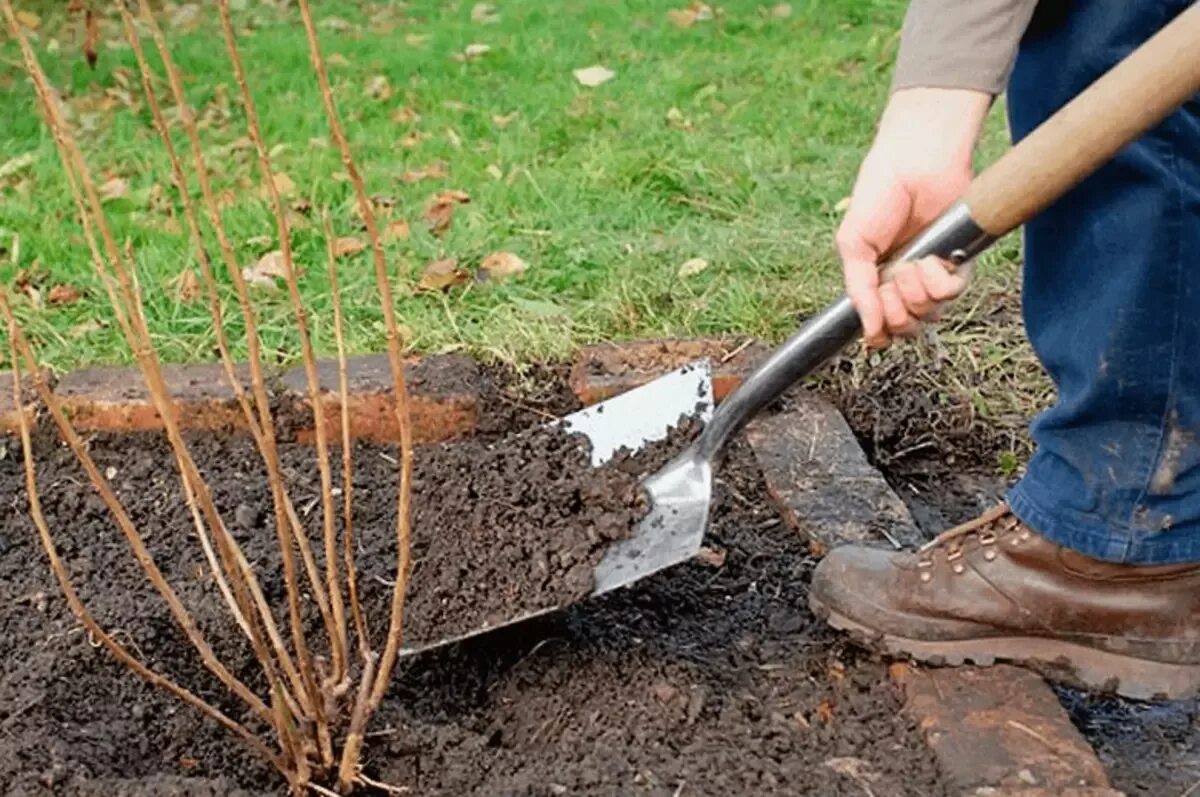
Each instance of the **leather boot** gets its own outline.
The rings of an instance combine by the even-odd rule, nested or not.
[[[852,545],[832,549],[814,572],[809,600],[815,614],[877,649],[936,665],[1007,661],[1027,665],[1054,679],[1138,699],[1193,697],[1200,692],[1200,565],[1138,566],[1101,562],[1051,542],[1021,523],[1004,504],[978,519],[944,533],[913,554]]]

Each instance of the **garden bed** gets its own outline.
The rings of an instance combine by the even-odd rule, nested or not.
[[[806,542],[784,525],[768,498],[751,451],[736,442],[719,476],[707,555],[623,590],[538,619],[403,661],[370,730],[365,760],[368,773],[420,795],[700,795],[709,794],[934,795],[944,793],[931,752],[900,710],[900,697],[880,664],[847,647],[809,614],[804,601],[813,563]],[[0,780],[12,794],[282,794],[274,773],[225,732],[126,671],[90,643],[60,598],[26,516],[19,444],[8,438],[0,465],[0,503],[6,511],[0,536]],[[580,593],[579,569],[538,562],[537,550],[572,551],[571,562],[591,561],[602,538],[619,532],[605,518],[634,518],[639,510],[631,476],[657,462],[627,463],[601,486],[570,464],[577,455],[562,439],[539,436],[517,448],[500,440],[574,408],[561,371],[545,371],[535,379],[492,378],[477,434],[468,440],[417,449],[414,494],[413,633],[458,619],[487,602],[443,603],[503,577],[539,605]],[[103,625],[150,662],[229,711],[237,711],[177,632],[68,452],[43,433],[38,441],[45,511],[77,585]],[[93,436],[90,448],[142,530],[152,553],[223,660],[248,683],[261,688],[255,666],[208,577],[167,447],[159,434]],[[245,437],[211,434],[192,437],[193,450],[218,502],[259,573],[278,573],[268,492],[253,447]],[[384,627],[394,562],[396,452],[389,446],[362,443],[355,447],[356,532],[363,599],[376,640]],[[288,442],[281,449],[287,486],[315,536],[321,514],[313,448]],[[422,610],[422,583],[450,585]],[[283,604],[282,580],[263,579],[268,599]],[[478,504],[502,494],[509,506],[481,513]],[[443,548],[446,528],[473,544]],[[505,532],[473,537],[470,529]]]

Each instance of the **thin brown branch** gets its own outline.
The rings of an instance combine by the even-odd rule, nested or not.
[[[308,1],[300,0],[299,5],[309,45],[311,63],[318,79],[331,134],[340,152],[343,164],[354,188],[359,212],[366,226],[372,249],[376,279],[384,318],[388,353],[395,395],[395,415],[400,434],[401,470],[397,504],[397,572],[390,615],[387,639],[371,696],[372,709],[378,706],[387,688],[399,651],[410,564],[410,506],[412,467],[412,440],[404,366],[395,314],[394,299],[373,209],[366,192],[364,183],[351,154],[333,99]]]
[[[221,210],[211,185],[193,111],[187,102],[179,73],[161,30],[148,5],[143,3],[141,7],[141,19],[147,24],[167,74],[173,97],[180,112],[180,121],[189,141],[198,181],[210,224],[217,238],[223,262],[234,285],[245,326],[252,394],[261,419],[259,424],[247,418],[267,471],[276,521],[276,532],[283,559],[285,582],[295,585],[295,569],[289,524],[295,515],[290,499],[282,485],[273,420],[262,367],[261,344],[256,320],[247,285],[233,253],[232,247],[222,221]],[[256,584],[251,584],[255,601],[266,617],[267,631],[294,688],[298,691],[302,688],[302,680],[295,663],[287,653],[276,625]]]
[[[256,150],[262,179],[269,194],[276,219],[285,280],[300,336],[306,375],[318,429],[322,421],[313,353],[308,334],[307,314],[300,296],[291,249],[290,232],[258,121],[257,114],[237,45],[227,0],[218,0],[217,5],[227,52],[234,71],[246,117],[248,132]],[[293,521],[293,531],[333,648],[336,672],[344,663],[345,624],[340,590],[326,594],[302,525]],[[312,678],[312,662],[303,633],[298,597],[292,583],[289,587],[289,607],[293,628],[293,635],[302,670],[308,678]],[[326,516],[331,518],[332,507],[328,495],[331,490],[327,455],[323,460],[322,485],[326,500]],[[332,566],[336,569],[336,548]]]
[[[365,661],[346,739],[344,743],[338,773],[338,790],[348,794],[359,774],[359,762],[365,726],[371,712],[370,697],[372,684],[378,659],[377,653],[370,653]]]
[[[353,454],[350,424],[349,385],[342,308],[338,282],[333,230],[327,212],[323,217],[323,230],[326,241],[328,274],[334,315],[334,329],[338,360],[340,416],[342,449],[343,529],[343,555],[347,576],[348,596],[356,631],[360,656],[365,663],[371,652],[368,629],[358,594],[357,575],[353,542],[353,517],[352,498],[353,490],[352,467]]]
[[[183,208],[196,258],[200,265],[218,348],[227,379],[248,421],[253,425],[254,417],[246,393],[236,372],[230,352],[222,316],[220,298],[200,230],[194,206],[187,189],[187,180],[181,165],[153,86],[153,76],[146,59],[133,19],[124,2],[117,2],[127,38],[133,50],[140,74],[144,93],[156,127],[171,164],[173,177]],[[211,541],[199,512],[193,506],[192,511],[200,542],[218,587],[247,638],[253,636],[248,621],[233,596],[226,577],[214,554]],[[189,507],[195,503],[195,497],[189,486],[185,484]]]
[[[198,499],[200,507],[226,561],[245,561],[239,547],[228,533],[182,438],[178,425],[178,409],[165,385],[141,310],[140,295],[108,226],[95,186],[78,146],[61,116],[45,75],[15,19],[8,0],[3,0],[2,7],[11,31],[20,44],[24,61],[59,151],[93,257],[93,264],[104,284],[157,412],[163,423],[182,479]],[[268,675],[269,682],[274,683],[273,664],[259,640],[255,639],[254,651]],[[232,584],[244,615],[249,615],[248,602],[239,579]],[[95,229],[99,232],[109,259],[106,266],[95,239]],[[247,580],[256,587],[256,581],[248,568],[242,568]],[[281,736],[292,733],[288,724],[276,727]],[[272,700],[287,690],[273,687]],[[308,696],[299,689],[298,698],[307,704]],[[114,272],[120,298],[115,290],[110,269]],[[295,702],[288,700],[292,713],[297,713]]]
[[[290,777],[287,762],[268,748],[253,733],[202,699],[142,663],[99,626],[80,599],[65,567],[59,557],[41,507],[28,417],[20,410],[17,415],[24,456],[27,498],[42,548],[48,557],[51,568],[72,611],[88,632],[120,662],[151,684],[164,689],[200,711],[240,737],[284,774]],[[24,406],[24,393],[21,377],[23,360],[43,401],[48,393],[32,352],[20,331],[5,292],[0,289],[0,309],[7,323],[15,405],[19,408]],[[137,555],[155,587],[161,592],[165,583],[135,530],[133,536],[138,542]],[[249,704],[261,717],[267,708],[251,694]],[[103,484],[102,498],[118,503],[104,481],[99,479],[98,489]],[[72,433],[68,442],[74,450],[81,444],[68,422],[67,427]],[[56,406],[51,409],[57,422],[62,417],[60,408]],[[96,471],[85,451],[85,468],[91,463],[91,471]],[[173,593],[168,586],[165,591],[174,598]],[[0,0],[6,7],[9,0]],[[222,681],[227,680],[214,671]]]

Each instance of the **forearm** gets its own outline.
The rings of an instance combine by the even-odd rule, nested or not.
[[[916,88],[963,89],[995,96],[1004,90],[1021,40],[1039,0],[911,0],[903,23],[900,46],[892,82],[892,92]]]

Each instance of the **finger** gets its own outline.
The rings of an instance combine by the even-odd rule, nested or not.
[[[963,293],[967,286],[967,276],[960,271],[953,273],[947,268],[949,264],[935,257],[931,256],[923,259],[916,264],[924,287],[931,299],[936,302],[944,302],[956,298]]]
[[[910,315],[919,319],[925,319],[936,305],[934,301],[929,294],[922,278],[922,273],[915,263],[907,262],[898,264],[892,269],[891,278]]]
[[[920,326],[918,321],[909,312],[895,284],[890,282],[882,285],[879,290],[879,295],[883,308],[883,312],[887,331],[894,336],[908,337],[916,334]]]
[[[886,346],[887,342],[884,330],[883,311],[878,295],[879,277],[875,251],[864,241],[843,224],[837,235],[837,247],[844,264],[843,271],[847,294],[859,315],[863,330],[863,336],[868,345],[874,347]]]

